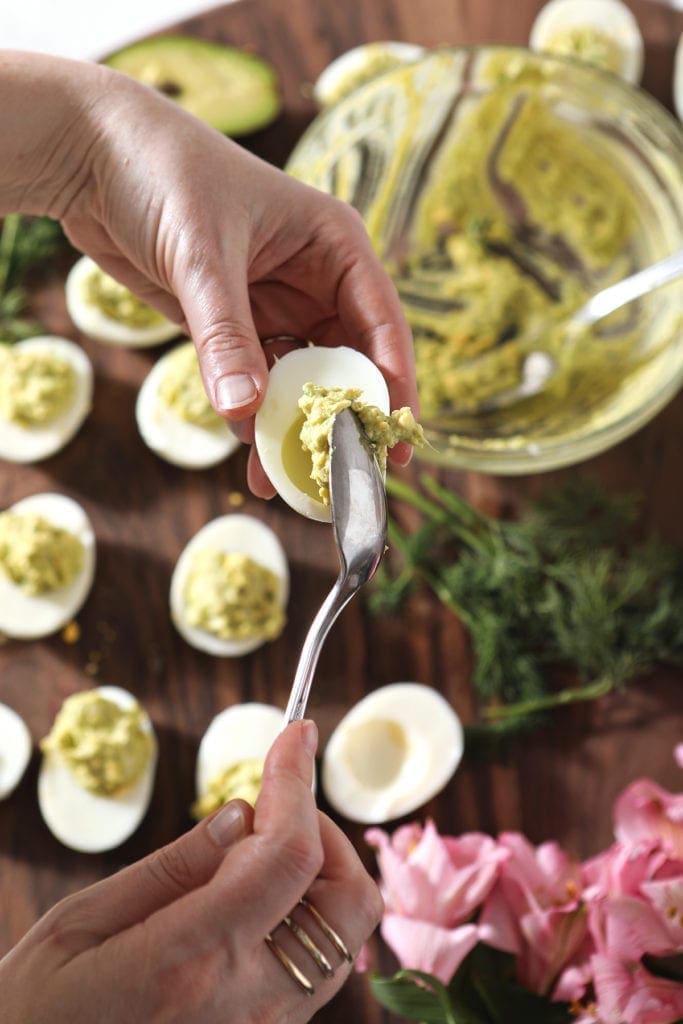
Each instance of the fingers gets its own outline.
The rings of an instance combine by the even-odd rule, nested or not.
[[[183,274],[176,288],[190,332],[197,349],[202,376],[209,399],[218,413],[234,423],[253,417],[260,404],[266,389],[268,375],[265,357],[253,323],[249,302],[246,275],[246,258],[242,267],[238,258],[233,256],[232,263],[239,269],[230,271],[230,260],[219,260],[219,273],[207,267]]]
[[[48,917],[58,916],[68,924],[69,933],[79,937],[78,941],[82,949],[95,944],[146,919],[152,914],[186,894],[209,882],[224,859],[228,848],[251,832],[253,817],[252,807],[240,800],[234,800],[177,840],[104,880],[74,895],[56,906]]]
[[[318,814],[311,788],[317,732],[313,722],[298,722],[289,726],[275,741],[266,761],[262,789],[255,809],[253,833],[231,849],[209,883],[156,914],[148,923],[179,959],[188,951],[210,950],[221,944],[233,949],[259,945],[306,892],[317,875],[323,863]]]

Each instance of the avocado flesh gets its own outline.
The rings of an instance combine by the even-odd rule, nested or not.
[[[122,49],[105,60],[105,64],[167,95],[188,111],[225,134],[232,136],[246,135],[264,127],[274,120],[282,108],[274,68],[264,60],[235,48],[188,37],[174,36],[143,41]]]

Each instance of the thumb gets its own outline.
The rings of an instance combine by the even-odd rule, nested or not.
[[[208,397],[216,411],[228,420],[239,421],[252,416],[259,406],[266,389],[268,374],[265,356],[254,325],[248,295],[246,279],[242,281],[219,280],[205,271],[202,277],[178,289],[178,294],[189,330],[197,349],[201,373]]]

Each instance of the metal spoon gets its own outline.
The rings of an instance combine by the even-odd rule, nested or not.
[[[569,341],[617,309],[683,275],[683,249],[640,271],[596,293],[568,319],[565,325],[565,338]],[[494,411],[540,393],[557,370],[557,362],[549,353],[535,349],[527,353],[522,364],[520,383],[486,399],[479,405],[479,411],[484,412]]]
[[[387,525],[386,495],[383,480],[376,459],[367,442],[358,418],[349,408],[336,415],[331,436],[330,480],[330,499],[334,534],[340,561],[340,572],[335,584],[316,615],[304,642],[285,715],[284,725],[303,718],[322,645],[334,621],[356,592],[374,575],[385,548]]]

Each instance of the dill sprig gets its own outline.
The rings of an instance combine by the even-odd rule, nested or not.
[[[14,342],[41,332],[41,325],[26,316],[29,300],[29,293],[26,286],[28,276],[45,272],[49,267],[50,261],[69,247],[59,223],[46,217],[30,218],[15,213],[4,217],[0,234],[0,342]]]
[[[389,495],[416,508],[423,518],[417,529],[407,534],[392,518],[389,531],[390,557],[379,574],[370,604],[375,612],[393,614],[419,580],[426,583],[469,630],[475,658],[473,682],[480,703],[480,724],[500,733],[527,726],[534,717],[555,707],[598,698],[652,669],[657,662],[683,663],[683,555],[679,549],[655,539],[638,540],[639,510],[635,498],[606,495],[593,481],[577,479],[533,502],[518,521],[499,521],[480,512],[431,477],[422,478],[420,491],[391,476],[386,483]],[[558,689],[557,679],[570,680],[570,684]]]

